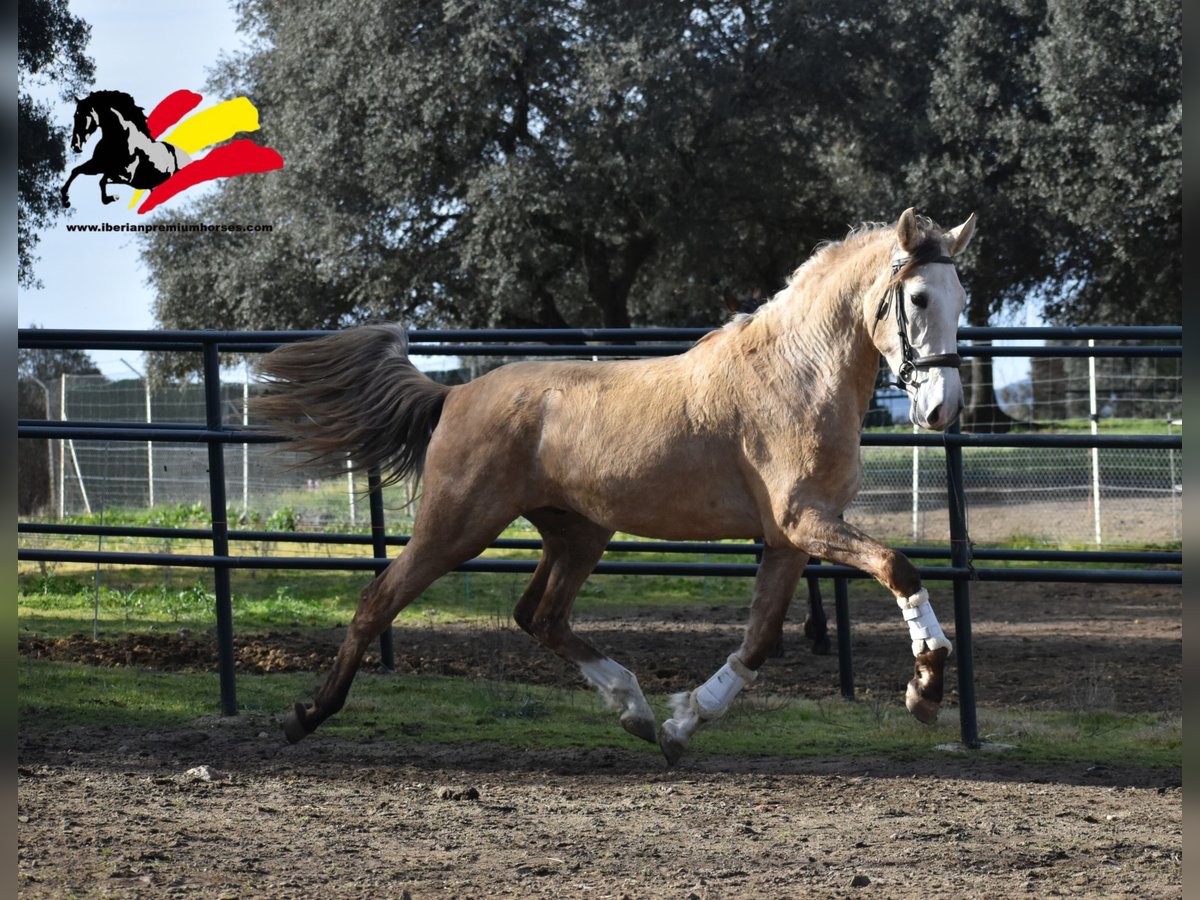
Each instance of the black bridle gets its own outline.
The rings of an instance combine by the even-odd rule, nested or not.
[[[916,385],[915,378],[918,370],[938,367],[961,368],[961,356],[955,352],[916,357],[908,337],[908,318],[902,279],[895,279],[891,287],[883,294],[876,315],[876,323],[880,321],[888,314],[891,297],[895,294],[895,315],[902,352],[902,362],[898,372],[899,381],[895,385],[904,389]],[[920,264],[935,263],[954,265],[953,257],[942,255],[920,260]],[[912,261],[912,256],[893,260],[892,272],[894,279],[906,264]]]

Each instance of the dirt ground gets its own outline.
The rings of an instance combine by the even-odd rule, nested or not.
[[[693,755],[671,771],[656,757],[619,751],[519,751],[492,745],[424,746],[380,740],[352,741],[319,732],[294,747],[284,744],[274,717],[245,715],[234,718],[204,717],[178,730],[43,729],[23,720],[19,735],[19,892],[21,896],[434,897],[538,896],[623,897],[988,896],[1182,896],[1182,773],[1073,764],[1032,766],[996,752],[917,754],[910,758],[755,759]],[[976,584],[972,590],[979,704],[1044,709],[1112,708],[1182,713],[1182,593],[1178,588]],[[578,628],[638,673],[648,692],[682,690],[709,676],[739,640],[745,610],[699,607],[609,620],[580,617]],[[395,638],[399,669],[571,685],[579,678],[513,628],[398,627]],[[854,659],[858,692],[901,701],[912,660],[894,602],[856,584],[852,589]],[[212,646],[205,636],[173,635],[108,643],[21,639],[22,654],[173,669],[210,666]],[[756,689],[815,698],[838,694],[836,657],[811,654],[796,615],[785,636],[783,655],[766,666]],[[243,671],[318,670],[326,666],[340,634],[283,633],[238,643]],[[947,626],[954,622],[949,585],[935,585],[934,602]]]

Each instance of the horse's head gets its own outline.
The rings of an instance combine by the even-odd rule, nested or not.
[[[71,141],[71,148],[74,153],[81,153],[87,141],[100,125],[100,116],[90,96],[76,100],[76,107],[73,118],[73,129]]]
[[[974,213],[961,226],[944,232],[927,219],[917,217],[911,207],[902,214],[896,227],[896,243],[891,262],[892,273],[881,301],[867,313],[872,316],[873,340],[899,383],[910,396],[912,421],[923,428],[942,431],[956,420],[964,404],[957,349],[957,330],[966,296],[957,276],[953,259],[967,247],[975,227]]]

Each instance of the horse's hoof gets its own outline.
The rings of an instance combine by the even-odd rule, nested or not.
[[[906,707],[915,718],[923,724],[930,725],[936,723],[941,705],[920,696],[915,683],[910,682],[906,691]]]
[[[664,723],[658,737],[658,743],[669,767],[675,766],[682,757],[687,747],[686,741],[680,739],[669,721]]]
[[[114,197],[102,196],[102,203],[106,205],[115,202],[116,198]]]
[[[826,656],[831,654],[831,643],[828,635],[824,635],[819,638],[814,640],[812,646],[812,653],[816,655]]]
[[[285,718],[282,727],[288,742],[294,744],[306,737],[310,732],[305,725],[305,708],[304,704],[297,702],[293,709]]]
[[[622,716],[621,723],[623,728],[632,735],[650,743],[657,743],[658,737],[656,725],[653,719],[649,719],[631,716],[627,717]]]

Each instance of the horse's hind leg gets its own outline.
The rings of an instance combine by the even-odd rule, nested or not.
[[[669,764],[677,763],[700,724],[720,718],[744,686],[757,679],[757,671],[769,657],[781,634],[784,619],[799,580],[808,561],[808,555],[791,547],[768,547],[764,552],[756,579],[750,614],[742,645],[710,679],[692,692],[677,694],[672,698],[673,717],[662,724],[659,739],[660,747]]]
[[[808,599],[809,611],[804,623],[805,636],[812,641],[812,653],[820,655],[829,655],[831,647],[828,631],[827,617],[824,609],[818,578],[812,577],[808,579]]]
[[[474,508],[455,509],[431,499],[428,495],[414,526],[414,535],[406,549],[362,591],[357,609],[337,654],[333,666],[310,706],[298,703],[284,721],[284,731],[289,741],[294,743],[313,731],[319,724],[342,708],[367,647],[380,635],[402,609],[414,600],[434,581],[458,565],[482,552],[517,514],[483,513]]]
[[[543,539],[543,554],[531,581],[514,611],[514,618],[523,629],[559,656],[578,665],[583,675],[601,694],[610,706],[621,710],[620,722],[628,732],[650,742],[656,741],[655,719],[635,676],[571,630],[569,620],[572,607],[579,590],[601,557],[613,532],[575,513],[542,509],[525,515],[539,530]]]

